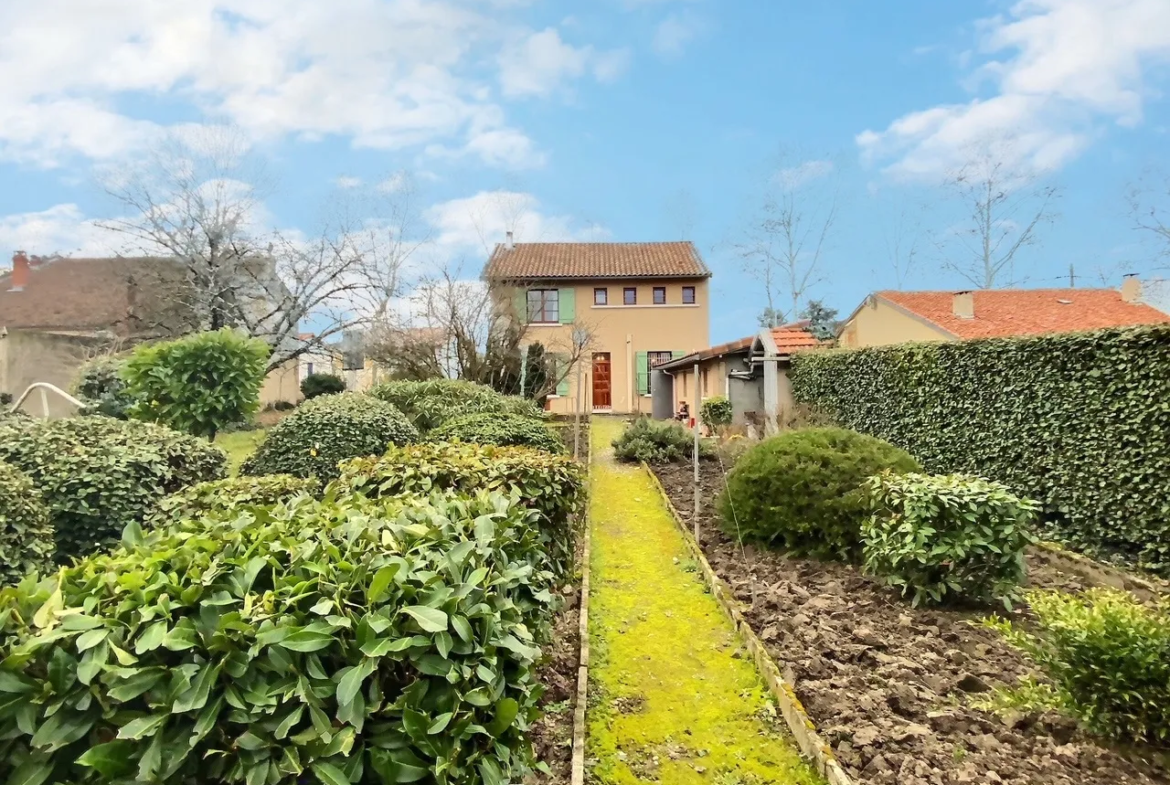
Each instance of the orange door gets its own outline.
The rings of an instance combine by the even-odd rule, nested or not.
[[[592,405],[594,409],[608,409],[612,407],[611,390],[611,366],[609,353],[595,353],[593,357],[592,378]]]

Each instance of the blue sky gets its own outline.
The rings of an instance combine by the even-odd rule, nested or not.
[[[1135,230],[1125,195],[1149,167],[1170,169],[1170,4],[1163,0],[903,0],[897,3],[676,0],[597,0],[587,3],[512,0],[215,0],[110,0],[97,8],[70,0],[46,0],[0,8],[0,235],[0,259],[19,247],[34,253],[101,253],[111,241],[92,221],[118,213],[96,185],[96,173],[133,159],[166,129],[196,123],[230,123],[242,130],[277,181],[259,219],[283,230],[306,230],[338,192],[368,190],[404,171],[414,184],[417,232],[430,240],[416,265],[479,267],[490,244],[512,227],[520,239],[694,240],[714,271],[712,340],[748,335],[765,301],[760,285],[743,272],[739,252],[765,192],[780,182],[799,183],[800,203],[822,207],[833,193],[837,214],[820,259],[820,281],[806,292],[847,314],[870,290],[895,286],[887,251],[893,234],[918,247],[915,267],[901,280],[905,288],[962,288],[963,280],[946,267],[963,211],[943,182],[987,140],[1008,140],[1013,169],[1061,190],[1037,243],[1020,250],[1015,275],[1026,286],[1062,285],[1072,264],[1082,283],[1117,282],[1123,272],[1155,274],[1167,264],[1153,235]],[[1145,205],[1166,209],[1166,189],[1146,196]]]

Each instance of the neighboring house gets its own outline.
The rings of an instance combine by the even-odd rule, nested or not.
[[[548,353],[563,360],[556,376],[563,377],[547,407],[557,413],[572,413],[577,407],[577,379],[582,380],[581,407],[584,411],[626,413],[651,412],[651,367],[709,345],[709,280],[712,275],[691,242],[633,243],[514,243],[497,244],[484,272],[498,307],[505,309],[522,325],[522,347],[540,342]],[[578,365],[570,361],[575,355],[582,359]]]
[[[318,346],[298,356],[298,385],[311,375],[316,374],[330,374],[343,377],[343,355],[339,349],[327,346]],[[303,342],[311,342],[316,336],[311,333],[300,333],[297,339]]]
[[[166,258],[109,258],[87,259],[29,256],[20,250],[13,255],[13,268],[0,274],[0,391],[18,396],[34,382],[47,382],[67,391],[80,365],[96,354],[127,348],[143,341],[176,337],[198,328],[195,315],[172,294],[186,283],[184,268]],[[261,392],[261,403],[298,399],[297,363],[291,362],[269,374]],[[72,407],[59,398],[50,397],[50,415],[63,416],[72,413]]]
[[[677,411],[679,402],[686,400],[696,415],[703,400],[723,394],[731,400],[734,425],[754,425],[771,432],[791,419],[795,406],[788,377],[792,354],[822,345],[811,332],[807,320],[772,328],[765,328],[756,335],[700,351],[655,367],[655,373],[670,377],[669,383],[673,388],[673,411]],[[655,417],[670,417],[670,410],[663,406],[659,396],[655,396]]]
[[[1170,322],[1170,316],[1142,301],[1142,282],[1134,276],[1126,276],[1121,289],[1015,289],[948,292],[916,292],[882,291],[870,295],[839,327],[839,345],[850,349],[918,341],[946,341],[1075,331]]]

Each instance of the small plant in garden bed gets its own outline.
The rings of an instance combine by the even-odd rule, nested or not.
[[[321,396],[305,403],[272,428],[253,456],[246,460],[239,471],[244,475],[288,474],[302,478],[315,477],[325,483],[337,477],[339,462],[347,459],[381,454],[391,445],[399,445],[418,440],[418,433],[402,413],[393,406],[370,396],[358,393],[344,393],[337,395]]]
[[[543,420],[514,414],[474,414],[454,418],[429,432],[427,436],[432,441],[459,441],[476,444],[503,446],[527,446],[555,453],[563,452],[562,441]]]
[[[54,550],[54,535],[48,511],[32,481],[26,474],[0,460],[0,582],[5,585],[17,583],[31,572],[45,573],[51,570]]]
[[[199,483],[161,500],[158,513],[148,522],[152,525],[164,525],[210,513],[225,512],[242,508],[266,507],[289,501],[299,495],[315,495],[320,489],[320,483],[314,478],[300,478],[289,475],[270,475],[258,477],[242,477]]]
[[[715,428],[731,425],[733,417],[733,409],[730,400],[725,396],[717,396],[704,400],[700,408],[701,421]]]
[[[142,523],[156,511],[161,498],[190,485],[224,477],[227,458],[224,452],[203,440],[158,425],[100,417],[31,421],[18,432],[7,436],[0,432],[0,458],[28,473],[48,507],[55,531],[58,562],[84,555],[116,542],[125,526],[133,522]]]
[[[152,782],[173,785],[194,782],[445,782],[450,785],[519,782],[531,760],[525,735],[540,692],[533,673],[540,653],[530,632],[546,629],[554,611],[552,571],[527,511],[503,496],[483,494],[475,498],[298,500],[258,516],[203,516],[144,534],[130,528],[123,549],[83,560],[39,586],[0,592],[5,607],[22,613],[3,613],[7,662],[22,663],[0,680],[0,777],[9,782]]]
[[[217,331],[194,334],[174,341],[139,346],[126,361],[122,374],[126,382],[126,392],[135,399],[128,412],[133,418],[161,423],[187,433],[213,439],[218,430],[230,424],[248,420],[256,411],[270,348],[263,340],[248,338],[229,327]]]
[[[630,462],[665,463],[689,460],[694,452],[694,433],[673,420],[655,420],[648,417],[637,417],[613,443],[615,454],[619,460]],[[711,449],[709,442],[700,440],[700,456],[709,453]]]
[[[989,619],[985,624],[1001,632],[1009,642],[1031,657],[1054,685],[1064,705],[1094,731],[1118,740],[1166,743],[1170,738],[1170,609],[1164,600],[1155,606],[1144,605],[1127,592],[1096,587],[1080,595],[1048,591],[1029,592],[1026,598],[1039,626],[1033,633],[1002,619]]]
[[[976,477],[963,475],[933,476],[914,473],[899,475],[886,472],[868,479],[864,485],[873,513],[861,528],[865,571],[901,589],[903,596],[912,595],[914,606],[922,602],[939,603],[949,599],[1000,600],[1010,607],[1025,576],[1024,548],[1037,541],[1031,533],[1041,506],[1037,502],[1017,497],[1004,485]]]
[[[585,473],[582,467],[569,458],[523,447],[501,447],[465,444],[435,443],[390,448],[383,456],[353,460],[343,463],[336,487],[343,493],[357,493],[372,497],[390,496],[403,493],[428,493],[438,490],[452,490],[469,493],[487,490],[512,495],[540,514],[540,528],[559,571],[570,569],[575,542],[575,528],[585,502]]]
[[[728,475],[717,501],[725,532],[742,541],[755,541],[799,553],[823,557],[854,559],[861,554],[860,528],[868,507],[861,485],[869,477],[886,469],[903,473],[921,470],[919,465],[908,453],[878,439],[840,428],[810,428],[781,434],[761,442],[745,453]]]

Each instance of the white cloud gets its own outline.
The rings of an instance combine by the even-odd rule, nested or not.
[[[363,181],[361,178],[349,176],[341,176],[336,179],[335,183],[338,188],[349,190],[348,189],[358,188],[363,185]]]
[[[102,256],[116,253],[117,237],[91,220],[86,218],[78,206],[70,203],[57,205],[42,211],[17,214],[0,217],[0,249],[22,249],[33,255],[47,255],[55,253],[74,256]]]
[[[550,27],[542,31],[534,32],[506,48],[499,57],[501,87],[505,95],[511,97],[539,96],[546,97],[561,89],[566,81],[578,78],[590,71],[600,81],[612,81],[624,71],[628,56],[620,50],[598,53],[591,46],[577,47],[565,42],[555,28]]]
[[[778,171],[775,176],[776,183],[786,188],[793,189],[812,181],[831,174],[835,168],[833,162],[826,160],[809,160],[794,167],[784,168]]]
[[[1141,122],[1145,100],[1155,91],[1147,84],[1147,69],[1156,63],[1170,61],[1170,4],[1163,0],[1019,0],[1006,15],[981,21],[981,54],[991,57],[972,74],[976,86],[988,80],[997,88],[995,94],[961,103],[941,105],[902,116],[883,131],[866,130],[856,138],[865,160],[882,164],[888,173],[900,178],[930,178],[961,165],[971,150],[992,140],[1010,138],[1016,164],[1045,171],[1059,168],[1080,153],[1100,131],[1102,119],[1129,126]]]
[[[213,118],[239,124],[256,138],[290,135],[311,139],[340,135],[360,147],[384,149],[431,145],[487,153],[487,160],[504,164],[516,157],[497,153],[499,144],[471,143],[484,134],[504,135],[515,152],[522,131],[508,125],[482,68],[523,30],[512,16],[523,3],[462,0],[192,0],[179,4],[150,0],[110,0],[98,4],[62,0],[42,0],[36,3],[0,3],[0,158],[47,166],[61,164],[78,155],[93,159],[113,159],[159,131],[155,123],[122,111],[132,100],[165,97],[182,101]],[[619,73],[616,54],[563,45],[555,31],[535,43],[534,58],[550,57],[558,82],[591,74],[603,80]],[[540,77],[512,70],[504,87],[508,95],[545,95],[548,89]]]
[[[655,31],[652,42],[652,49],[660,56],[666,58],[674,58],[679,57],[684,53],[686,48],[703,30],[702,20],[696,14],[689,12],[670,14],[659,23]]]

